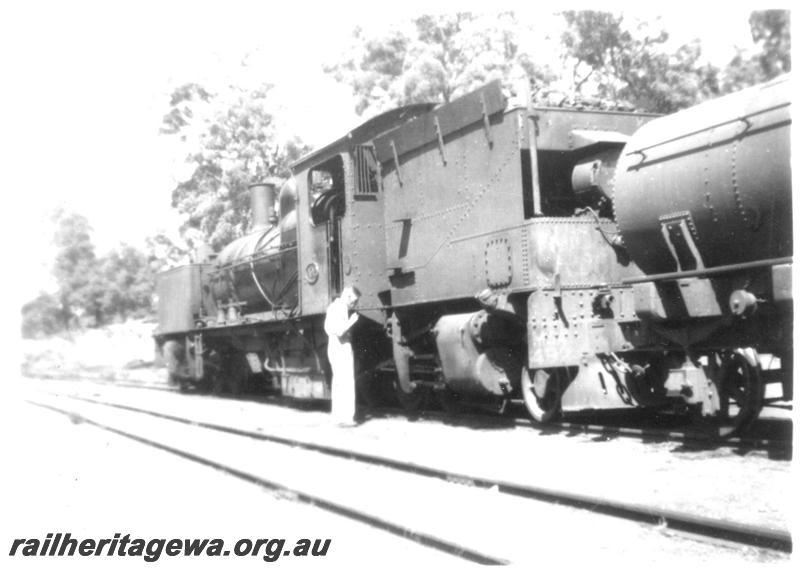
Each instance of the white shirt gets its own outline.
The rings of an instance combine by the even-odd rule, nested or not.
[[[329,306],[327,310],[324,326],[324,330],[329,337],[329,345],[332,343],[339,345],[350,344],[350,339],[349,330],[350,326],[349,311],[345,302],[340,298],[335,299]]]

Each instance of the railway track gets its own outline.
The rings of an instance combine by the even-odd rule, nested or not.
[[[709,541],[722,541],[780,552],[792,552],[792,539],[787,531],[648,506],[605,499],[597,496],[578,494],[444,469],[425,464],[292,438],[217,424],[91,397],[50,393],[50,397],[68,401],[73,407],[56,406],[33,399],[31,403],[70,415],[84,415],[74,411],[74,404],[148,418],[162,422],[283,447],[390,471],[416,478],[432,479],[440,482],[467,485],[473,489],[496,492],[515,499],[573,508],[599,515],[609,516]],[[138,441],[226,471],[237,477],[244,478],[271,488],[283,488],[300,500],[364,522],[474,562],[499,563],[507,561],[483,551],[475,551],[463,543],[448,541],[439,536],[410,528],[302,491],[291,489],[271,481],[180,449],[94,420],[89,416],[81,419],[99,427]]]
[[[153,448],[173,454],[190,461],[222,471],[231,476],[279,493],[284,497],[299,502],[312,505],[321,509],[356,521],[407,539],[421,545],[438,550],[459,559],[481,564],[509,564],[506,560],[489,555],[421,531],[410,528],[365,511],[287,486],[277,481],[237,468],[230,463],[219,462],[205,456],[193,453],[183,448],[171,446],[159,440],[152,439],[102,423],[71,409],[59,407],[28,399],[30,404],[68,416],[73,422],[84,423]]]
[[[538,427],[522,409],[521,404],[514,404],[519,406],[504,413],[445,412],[430,408],[410,412],[400,407],[382,407],[369,410],[372,416],[398,416],[442,422],[455,425],[478,426],[482,425],[499,426],[511,426],[536,432],[594,435],[601,439],[629,438],[650,442],[672,442],[691,449],[716,448],[730,449],[740,453],[751,451],[765,451],[775,458],[790,460],[793,454],[791,421],[769,421],[770,425],[784,425],[780,428],[772,427],[767,432],[777,436],[741,436],[722,438],[710,432],[689,427],[674,418],[665,418],[664,427],[654,426],[651,420],[643,419],[641,415],[617,416],[607,423],[586,415],[574,420],[561,421]],[[87,379],[92,383],[137,389],[181,393],[179,388],[167,385],[144,384],[133,381],[106,381],[95,379]],[[296,407],[296,400],[277,396],[248,394],[236,398]],[[302,408],[308,408],[308,403],[302,403]]]
[[[609,423],[603,423],[586,415],[577,420],[552,422],[546,426],[537,426],[526,414],[480,415],[467,413],[453,414],[430,410],[415,414],[422,418],[451,423],[475,424],[495,422],[499,425],[511,425],[536,432],[594,435],[601,439],[629,438],[650,442],[673,442],[689,448],[721,448],[732,449],[738,452],[755,451],[767,451],[776,458],[789,460],[792,456],[791,422],[773,422],[785,426],[782,430],[772,429],[773,434],[788,433],[788,438],[753,436],[743,436],[720,438],[712,433],[690,428],[683,428],[674,421],[667,421],[668,428],[655,427],[650,421],[641,419],[617,419]],[[401,409],[386,409],[387,414],[404,415]]]

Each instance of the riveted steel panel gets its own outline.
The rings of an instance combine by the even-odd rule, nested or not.
[[[590,216],[567,218],[539,218],[529,221],[528,228],[529,238],[528,255],[530,262],[531,286],[544,288],[553,287],[557,282],[564,287],[578,287],[583,285],[618,284],[626,276],[640,275],[639,270],[625,259],[624,253],[612,248],[607,239],[614,234],[616,229],[611,221],[603,220],[599,222]]]
[[[626,246],[635,262],[648,274],[672,272],[678,269],[678,264],[663,233],[660,216],[683,211],[690,213],[694,226],[693,239],[706,268],[788,256],[792,254],[792,194],[790,159],[791,93],[789,79],[782,78],[650,122],[634,135],[624,150],[618,164],[613,200],[617,222]]]
[[[500,236],[488,240],[484,251],[487,285],[493,288],[507,287],[511,283],[513,272],[513,266],[511,248],[508,236]]]
[[[495,81],[450,103],[419,117],[388,133],[375,139],[375,144],[378,160],[382,163],[394,160],[395,152],[399,159],[408,153],[438,139],[439,135],[444,138],[461,129],[483,120],[485,114],[490,117],[506,108],[506,101],[501,89],[499,81]]]
[[[526,126],[519,119],[524,110],[513,110],[505,114],[493,116],[490,127],[492,143],[488,141],[482,122],[477,123],[444,143],[445,165],[437,144],[410,156],[402,165],[402,185],[393,172],[382,172],[386,209],[385,220],[387,273],[398,275],[393,281],[393,303],[403,304],[471,296],[487,286],[485,246],[498,232],[507,234],[513,265],[520,264],[522,232],[517,230],[524,222],[524,199],[521,125]],[[511,287],[521,283],[523,273],[512,270],[512,280],[502,279]]]
[[[295,175],[298,188],[297,217],[298,267],[300,290],[300,303],[302,314],[307,315],[324,313],[330,301],[329,288],[329,267],[327,247],[328,231],[325,224],[313,225],[310,219],[310,206],[309,169]]]
[[[156,290],[158,298],[158,334],[165,334],[190,331],[194,329],[196,320],[207,314],[204,304],[202,286],[203,275],[209,272],[211,265],[205,264],[191,264],[174,268],[163,272],[158,275],[156,281]]]
[[[536,148],[541,151],[572,151],[596,145],[610,144],[615,146],[624,144],[625,138],[633,133],[649,121],[657,117],[656,115],[598,111],[584,111],[566,108],[535,108],[532,114],[536,124]]]
[[[358,169],[353,167],[357,154],[355,150],[348,155],[346,170],[346,211],[342,221],[343,275],[344,285],[356,285],[362,293],[359,305],[360,313],[376,321],[383,321],[382,313],[376,309],[383,305],[378,295],[389,289],[389,282],[385,272],[386,258],[384,223],[384,192],[380,184],[367,196],[358,193]],[[367,162],[366,166],[378,174],[378,166],[374,161],[371,153],[363,154],[360,159]]]
[[[633,337],[640,333],[626,326],[637,321],[634,309],[634,290],[629,287],[603,288],[558,290],[537,290],[528,297],[528,368],[539,368],[578,365],[583,357],[633,349],[634,341]],[[608,295],[610,302],[602,315],[598,312],[597,298]]]

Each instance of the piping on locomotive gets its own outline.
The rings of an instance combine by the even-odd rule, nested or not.
[[[425,394],[437,394],[445,405],[463,401],[502,404],[521,397],[535,421],[546,422],[575,411],[635,408],[691,410],[719,422],[724,431],[746,427],[769,399],[792,399],[791,197],[789,80],[787,76],[668,116],[509,105],[497,81],[443,106],[419,104],[384,113],[294,164],[288,182],[268,181],[252,185],[252,231],[213,256],[162,273],[158,279],[159,321],[156,339],[164,354],[172,380],[236,392],[252,381],[298,399],[328,399],[330,394],[323,324],[325,309],[346,284],[357,284],[363,293],[353,340],[361,398],[372,399],[379,382],[389,380],[403,405],[416,406]]]

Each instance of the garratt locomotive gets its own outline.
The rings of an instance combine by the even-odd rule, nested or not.
[[[687,409],[720,422],[725,431],[748,425],[768,399],[792,399],[792,357],[790,115],[789,80],[785,77],[668,116],[510,105],[496,82],[443,106],[416,104],[382,114],[293,164],[291,180],[252,185],[252,231],[215,255],[162,273],[158,280],[159,324],[156,336],[173,380],[238,392],[244,383],[258,382],[289,397],[322,400],[330,397],[323,322],[326,307],[346,284],[357,284],[363,294],[353,338],[360,389],[370,399],[381,382],[391,382],[401,403],[413,407],[426,394],[437,394],[445,405],[465,401],[500,404],[522,398],[535,421],[546,422],[568,412],[624,408]]]

